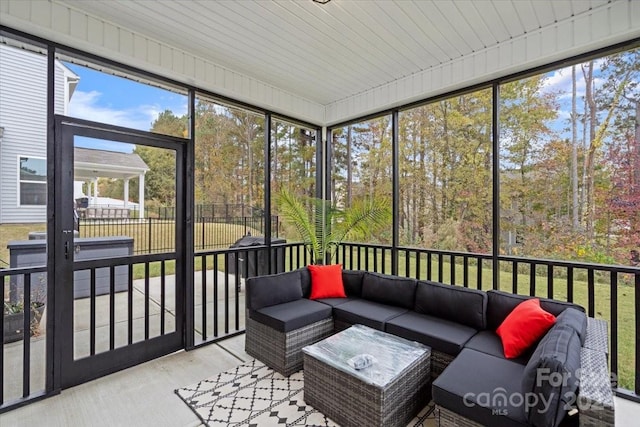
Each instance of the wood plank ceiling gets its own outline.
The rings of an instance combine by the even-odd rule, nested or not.
[[[310,0],[213,0],[187,1],[160,0],[152,1],[116,0],[105,1],[54,0],[104,20],[189,52],[220,65],[323,105],[334,102],[459,58],[562,21],[611,2],[607,0],[462,0],[440,1],[418,0],[333,0],[323,6]]]

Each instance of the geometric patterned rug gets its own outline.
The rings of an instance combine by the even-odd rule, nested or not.
[[[299,426],[338,426],[334,422],[303,401],[303,371],[296,372],[287,378],[267,367],[259,361],[254,360],[202,381],[196,384],[175,390],[176,394],[189,406],[205,425],[212,427],[222,426],[243,427],[284,426],[290,427]],[[437,425],[433,416],[433,403],[429,403],[408,425],[408,427],[431,427]]]

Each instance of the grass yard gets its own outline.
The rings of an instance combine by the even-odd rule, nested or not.
[[[14,240],[28,240],[28,233],[33,231],[42,232],[46,231],[46,223],[35,223],[33,224],[4,224],[0,225],[0,267],[8,269],[10,260],[9,257],[9,251],[7,247],[8,242]]]

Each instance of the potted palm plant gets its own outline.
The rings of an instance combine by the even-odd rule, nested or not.
[[[284,188],[277,194],[276,202],[279,209],[279,214],[285,222],[293,226],[301,237],[315,264],[323,264],[332,261],[340,244],[347,239],[356,239],[369,238],[382,229],[389,226],[392,214],[389,199],[383,199],[375,200],[366,198],[353,200],[349,207],[341,209],[323,199],[303,197],[294,194]]]

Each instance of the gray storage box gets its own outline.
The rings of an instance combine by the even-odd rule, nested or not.
[[[113,237],[89,238],[74,238],[74,260],[79,261],[112,257],[123,257],[133,255],[133,238],[126,236],[117,236]],[[7,246],[10,252],[10,268],[43,266],[47,264],[46,253],[46,239],[37,239],[30,240],[10,241]],[[74,299],[90,296],[90,270],[74,271]],[[47,276],[45,272],[32,275],[31,282],[32,294],[39,300],[43,300],[47,293]],[[98,268],[95,273],[96,277],[96,295],[109,294],[109,268]],[[124,265],[115,267],[115,292],[127,290],[128,286],[128,267]],[[19,301],[23,292],[23,276],[12,276],[10,284],[10,300],[14,302]]]

